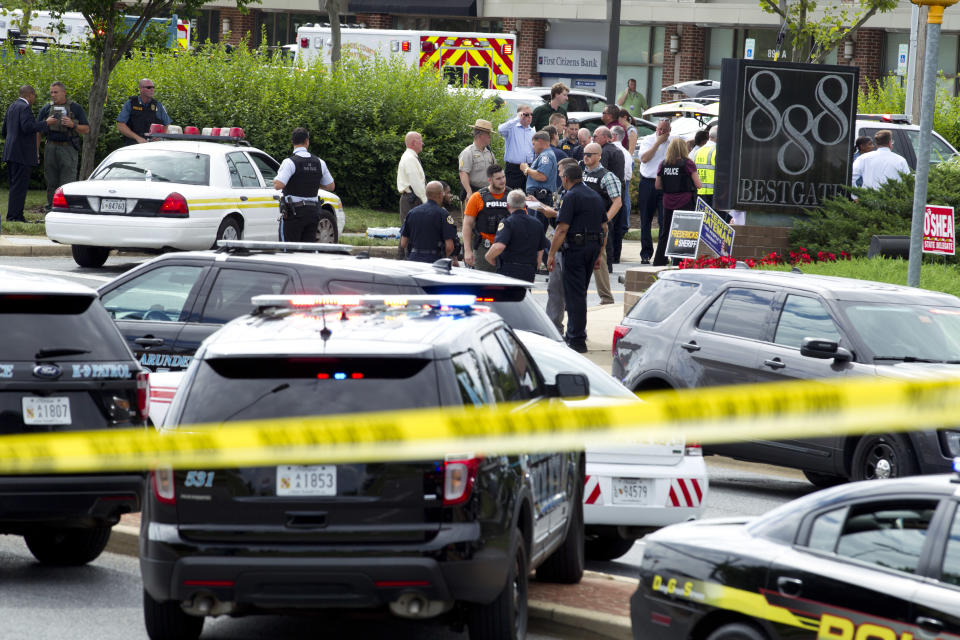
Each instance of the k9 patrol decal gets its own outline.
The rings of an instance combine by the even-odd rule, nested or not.
[[[129,364],[123,363],[95,363],[93,364],[76,364],[72,365],[72,378],[129,378],[131,373]]]

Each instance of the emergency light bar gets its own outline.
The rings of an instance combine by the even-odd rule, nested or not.
[[[271,308],[310,309],[324,307],[378,307],[401,308],[468,308],[475,304],[476,296],[465,294],[429,295],[378,295],[374,294],[356,295],[343,294],[321,295],[304,294],[292,295],[280,295],[270,294],[251,297],[251,303],[258,309]]]
[[[327,243],[287,242],[269,241],[231,240],[218,240],[217,245],[219,250],[230,251],[244,250],[251,251],[257,250],[262,251],[291,251],[304,252],[327,253],[349,255],[353,249],[352,245]]]

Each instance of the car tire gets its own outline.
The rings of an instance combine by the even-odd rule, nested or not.
[[[622,556],[632,549],[636,540],[635,538],[624,538],[615,533],[602,533],[588,536],[585,542],[585,557],[591,560],[606,561],[613,560]]]
[[[537,579],[546,582],[566,584],[574,584],[579,583],[583,575],[585,563],[585,537],[582,492],[577,492],[576,501],[566,536],[563,542],[536,570]]]
[[[111,249],[107,247],[80,245],[72,245],[71,250],[73,258],[79,266],[87,268],[99,268],[104,265],[109,255]]]
[[[810,483],[819,488],[829,488],[846,482],[846,479],[840,476],[803,470],[803,474]]]
[[[317,242],[324,243],[337,243],[339,239],[338,232],[338,227],[336,218],[333,212],[325,208],[321,208],[319,216],[317,235]]]
[[[192,616],[183,611],[178,601],[157,602],[144,589],[143,598],[144,621],[148,635],[151,640],[197,640],[201,634],[205,619],[204,617]]]
[[[105,548],[110,536],[111,526],[100,526],[91,528],[59,528],[41,529],[25,534],[24,539],[33,556],[42,564],[61,566],[78,566],[86,564],[97,558]]]
[[[851,480],[864,480],[893,478],[918,474],[918,467],[908,442],[904,436],[897,434],[867,434],[859,440],[854,451],[851,473]]]
[[[242,233],[239,222],[234,217],[226,217],[221,223],[218,229],[215,242],[212,248],[216,249],[218,240],[242,240]]]
[[[528,617],[528,593],[529,567],[527,553],[523,536],[519,528],[514,528],[513,534],[512,559],[504,588],[492,603],[472,605],[468,612],[467,621],[470,640],[522,640],[526,637]]]
[[[748,623],[730,623],[722,626],[715,630],[707,636],[707,640],[768,640],[766,634],[756,627]]]

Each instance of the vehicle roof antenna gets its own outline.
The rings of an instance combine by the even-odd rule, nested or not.
[[[326,343],[332,335],[332,331],[328,328],[326,322],[325,307],[321,307],[321,314],[323,325],[323,327],[320,332],[320,336],[322,340]]]

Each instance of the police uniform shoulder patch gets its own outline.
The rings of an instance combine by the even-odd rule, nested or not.
[[[497,229],[499,231],[501,230],[505,227],[505,223],[504,222],[500,222]]]
[[[455,223],[453,219],[452,215],[448,215],[447,220],[448,223],[452,225],[456,224]]]

